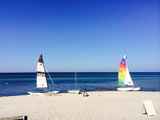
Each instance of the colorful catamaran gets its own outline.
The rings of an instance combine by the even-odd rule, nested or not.
[[[31,95],[35,94],[50,93],[57,93],[60,91],[53,91],[52,88],[50,90],[47,83],[47,79],[46,74],[47,73],[45,68],[44,59],[43,61],[43,57],[42,53],[39,57],[38,62],[37,60],[36,72],[36,76],[37,74],[36,79],[36,85],[37,91],[33,92],[27,92]],[[53,82],[48,72],[48,75],[51,80],[51,84],[53,84]],[[53,85],[50,86],[53,87]]]
[[[129,72],[129,70],[127,64],[127,58],[128,57],[124,56],[121,61],[120,64],[120,66],[118,76],[118,86],[117,90],[120,91],[136,91],[140,90],[140,87],[136,87],[133,81]]]

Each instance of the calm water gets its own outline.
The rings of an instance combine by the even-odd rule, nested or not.
[[[77,84],[75,84],[74,73],[70,72],[64,73],[60,72],[62,73],[50,73],[53,79],[54,83],[53,85],[52,83],[51,85],[51,80],[48,80],[49,88],[50,90],[51,86],[52,85],[53,86],[52,88],[56,90],[60,90],[64,92],[70,89],[78,88],[79,89],[86,89],[91,91],[100,90],[116,90],[117,84],[117,75],[119,75],[115,72],[84,72],[78,72],[77,75]],[[35,91],[36,89],[36,74],[34,73],[0,73],[0,96],[20,95],[25,94],[29,91]],[[142,91],[160,91],[160,72],[134,72],[136,73],[131,73],[131,75],[136,85],[140,86],[142,89]]]

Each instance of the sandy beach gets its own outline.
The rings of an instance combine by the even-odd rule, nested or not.
[[[13,116],[20,115],[27,115],[29,120],[147,120],[147,118],[145,114],[144,115],[143,102],[145,100],[152,100],[154,107],[156,111],[157,115],[150,118],[150,120],[160,120],[160,92],[115,92],[112,91],[108,92],[89,92],[89,97],[83,97],[82,95],[65,93],[49,96],[50,95],[34,96],[20,96],[4,97],[0,97],[0,118]]]

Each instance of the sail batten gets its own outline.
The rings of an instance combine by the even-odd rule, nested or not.
[[[44,64],[43,57],[41,54],[37,62],[37,69],[36,70],[37,74],[37,78],[36,87],[39,88],[47,88],[47,84],[46,73]]]

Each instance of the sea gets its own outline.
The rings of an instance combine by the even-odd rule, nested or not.
[[[48,90],[58,90],[62,92],[67,92],[68,90],[77,89],[91,91],[115,91],[117,87],[118,81],[118,73],[116,72],[66,72],[51,72],[47,74]],[[30,91],[34,91],[37,89],[36,86],[36,73],[32,73],[26,72],[28,73],[0,73],[0,96],[10,96],[21,95],[25,95]],[[142,91],[160,91],[160,72],[132,72],[131,75],[134,82],[136,86],[140,86]]]

